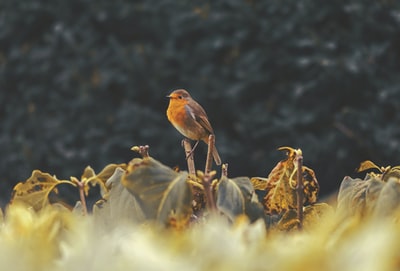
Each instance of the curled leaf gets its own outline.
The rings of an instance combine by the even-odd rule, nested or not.
[[[386,182],[390,179],[392,179],[398,182],[400,182],[400,166],[393,166],[395,167],[387,166],[386,167],[382,166],[380,167],[371,161],[367,160],[367,161],[362,162],[356,172],[360,172],[372,169],[375,169],[379,171],[379,173],[369,172],[368,171],[367,176],[369,176],[373,178],[380,179],[385,182]]]
[[[384,172],[382,178],[384,182],[389,182],[387,181],[392,180],[399,183],[400,183],[400,166],[399,166],[390,167],[390,168]]]
[[[382,172],[380,167],[376,165],[376,164],[369,160],[368,160],[361,162],[359,167],[357,168],[357,172],[361,172],[372,169],[376,169],[381,172]]]
[[[84,187],[85,194],[88,195],[88,194],[90,187],[89,185],[93,186],[97,185],[101,188],[100,189],[102,196],[103,196],[108,192],[109,188],[106,184],[106,182],[114,173],[117,168],[125,169],[126,168],[126,164],[110,164],[106,166],[105,166],[99,174],[95,174],[94,170],[89,166],[85,168],[83,175],[82,173],[81,182],[83,183]]]

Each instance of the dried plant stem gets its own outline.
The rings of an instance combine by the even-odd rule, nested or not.
[[[80,181],[78,181],[77,184],[79,189],[79,193],[80,199],[82,206],[82,214],[86,216],[88,212],[87,210],[87,206],[85,194],[84,189],[84,183]]]
[[[212,185],[212,180],[215,175],[216,172],[215,171],[213,172],[205,173],[202,179],[206,201],[207,207],[210,212],[213,212],[217,210],[216,202],[215,202]]]
[[[221,177],[228,177],[228,163],[225,163],[223,164],[222,165]]]
[[[210,134],[208,140],[208,145],[207,158],[205,168],[205,174],[209,173],[211,170],[212,165],[213,161],[213,156],[212,154],[214,150],[215,140],[215,136],[212,134]]]
[[[184,148],[187,162],[188,166],[188,170],[189,174],[195,176],[196,174],[194,160],[194,152],[193,154],[191,143],[190,143],[189,139],[186,138],[182,140],[182,144]]]
[[[303,169],[302,171],[303,165],[303,157],[300,153],[296,155],[297,167],[297,183],[296,187],[297,197],[297,218],[299,222],[298,228],[301,230],[303,226],[303,207],[304,195],[303,188],[304,190],[303,177]]]
[[[141,158],[145,158],[149,157],[149,145],[146,145],[142,146],[135,146],[130,149],[138,153],[143,157]]]

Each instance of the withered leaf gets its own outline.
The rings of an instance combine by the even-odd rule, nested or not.
[[[138,201],[147,219],[155,220],[161,223],[167,224],[170,218],[186,220],[190,215],[192,210],[191,207],[192,196],[190,186],[187,181],[188,176],[187,172],[176,172],[150,157],[146,157],[142,159],[136,158],[129,163],[126,173],[122,177],[122,184]]]
[[[329,205],[325,203],[319,203],[303,207],[303,228],[308,229],[316,226],[321,220],[324,216],[328,216],[333,214],[334,212],[333,208]],[[284,213],[282,217],[279,221],[277,225],[277,229],[285,231],[297,230],[298,228],[299,222],[297,214],[297,210],[291,209]]]
[[[121,163],[123,164],[109,164],[102,169],[100,173],[96,176],[98,180],[104,183],[106,183],[114,173],[117,168],[119,168],[125,170],[127,166],[125,163]]]
[[[374,163],[371,161],[367,160],[363,162],[362,162],[356,172],[360,172],[368,170],[375,169],[379,171],[379,173],[369,172],[367,173],[367,177],[369,176],[373,178],[380,179],[385,182],[386,182],[390,179],[392,179],[398,182],[400,182],[400,166],[393,166],[395,167],[388,166],[384,167],[384,166],[380,167],[378,166]]]
[[[376,169],[381,172],[381,168],[371,161],[370,160],[366,160],[366,161],[361,162],[359,167],[357,168],[357,172],[360,172],[372,169]]]
[[[289,147],[283,147],[278,149],[287,151],[287,158],[281,161],[276,165],[267,178],[254,177],[251,181],[256,188],[264,188],[266,192],[263,202],[266,214],[279,214],[287,210],[297,208],[297,194],[296,190],[297,180],[297,165],[295,160],[298,154],[301,154],[301,150],[296,150]],[[304,199],[303,204],[311,204],[316,202],[319,190],[319,186],[313,170],[304,166],[302,167],[303,177],[303,187]]]
[[[268,178],[256,177],[254,177],[250,180],[252,184],[254,189],[257,190],[266,190],[268,186]]]
[[[108,189],[106,182],[114,173],[117,167],[118,168],[124,169],[126,168],[126,164],[110,164],[106,166],[105,166],[99,174],[96,174],[93,169],[89,166],[85,168],[84,172],[81,177],[81,181],[83,184],[85,193],[87,196],[90,188],[89,184],[90,185],[92,186],[99,185],[101,193],[102,197],[103,196],[107,193]]]
[[[385,173],[384,171],[382,178],[384,182],[389,182],[387,181],[392,180],[396,182],[400,183],[400,166],[393,166],[395,167],[390,167]]]
[[[39,210],[48,204],[49,204],[49,194],[52,192],[58,193],[57,192],[56,186],[60,184],[66,183],[71,185],[75,185],[71,181],[65,180],[59,180],[54,176],[49,175],[51,174],[41,172],[40,170],[34,170],[30,178],[23,182],[18,183],[14,188],[11,200],[11,204],[18,202],[21,202],[30,206],[35,210]]]

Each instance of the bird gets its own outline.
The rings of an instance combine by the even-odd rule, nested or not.
[[[208,144],[209,135],[215,135],[206,113],[202,106],[194,100],[188,92],[184,89],[176,89],[166,97],[170,98],[169,105],[166,112],[168,119],[175,128],[184,136],[189,139],[197,141],[191,152],[195,149],[200,140],[201,140]],[[212,155],[214,160],[217,165],[221,165],[221,159],[215,146],[214,146]]]

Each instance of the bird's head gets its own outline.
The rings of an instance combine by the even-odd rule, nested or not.
[[[189,93],[186,90],[182,89],[176,89],[178,90],[174,90],[171,94],[167,96],[170,100],[186,100],[191,99],[191,97]]]

